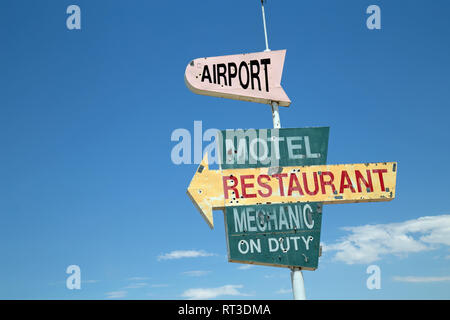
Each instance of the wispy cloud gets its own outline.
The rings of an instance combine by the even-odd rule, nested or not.
[[[183,275],[185,275],[193,277],[199,277],[204,276],[210,273],[211,273],[211,271],[203,270],[192,270],[194,271],[190,271],[182,272]]]
[[[81,280],[82,285],[84,283],[90,284],[95,283],[97,283],[101,280]]]
[[[136,289],[145,287],[149,284],[144,282],[140,282],[138,283],[132,283],[129,285],[124,288],[126,289]]]
[[[213,256],[216,254],[205,252],[207,251],[201,250],[176,250],[168,253],[163,254],[159,255],[157,259],[158,261],[165,260],[169,260],[186,258],[190,258],[205,257]]]
[[[265,273],[264,278],[268,279],[279,278],[287,278],[288,276],[288,274],[284,273],[285,274],[281,273],[277,273],[279,274],[266,274]]]
[[[277,292],[276,290],[276,294],[292,294],[292,290],[290,289],[286,289],[282,288],[281,290],[280,288]]]
[[[131,277],[126,280],[133,281],[143,281],[151,279],[148,277]]]
[[[192,300],[198,300],[211,299],[216,298],[222,296],[248,296],[248,294],[245,294],[239,291],[239,289],[243,288],[243,285],[225,285],[225,286],[214,288],[195,288],[189,289],[183,292],[182,297]]]
[[[329,245],[323,244],[323,252],[336,252],[333,259],[349,264],[367,264],[381,259],[381,256],[391,254],[402,256],[413,253],[436,249],[440,245],[450,246],[450,215],[441,215],[439,216],[428,216],[397,223],[358,226],[354,227],[346,227],[342,229],[349,232],[349,234],[340,239],[336,243]]]
[[[418,283],[424,283],[441,282],[445,282],[450,281],[450,276],[436,277],[427,277],[407,276],[395,276],[394,275],[393,280],[399,282]]]
[[[151,287],[154,288],[158,288],[167,287],[170,285],[166,284],[152,284]]]
[[[254,267],[255,266],[250,264],[246,264],[241,266],[240,266],[236,269],[242,270],[246,270],[250,269]]]
[[[107,292],[106,294],[106,298],[109,299],[120,299],[126,297],[127,293],[127,291],[120,290],[122,291],[117,291]]]
[[[100,282],[100,280],[81,280],[81,284],[91,284]],[[49,285],[64,285],[66,284],[66,280],[60,280],[62,281],[58,281],[49,283]]]

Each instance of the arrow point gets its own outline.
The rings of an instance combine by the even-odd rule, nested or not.
[[[190,184],[187,190],[188,195],[207,223],[212,230],[213,228],[213,220],[212,205],[208,197],[208,193],[207,191],[209,174],[208,157],[206,152]]]

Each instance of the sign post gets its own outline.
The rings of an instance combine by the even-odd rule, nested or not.
[[[294,300],[306,300],[306,295],[303,276],[301,269],[302,268],[293,267],[291,270],[291,280]]]
[[[286,50],[270,51],[268,43],[263,0],[261,0],[266,46],[265,52],[196,59],[191,61],[185,70],[185,83],[190,90],[198,94],[267,104],[271,106],[273,123],[272,129],[222,130],[217,137],[220,170],[209,170],[207,153],[203,158],[187,189],[188,195],[209,226],[213,229],[213,210],[223,210],[225,222],[228,256],[230,262],[243,263],[290,268],[294,300],[306,299],[302,270],[315,270],[318,266],[322,217],[322,205],[327,204],[389,201],[395,199],[397,167],[397,162],[365,163],[326,165],[329,128],[281,128],[279,106],[288,107],[291,102],[281,86],[281,80]]]
[[[301,268],[291,268],[291,280],[294,300],[305,300],[306,298],[303,276]],[[279,113],[278,103],[273,101],[271,106],[272,112],[273,124],[274,128],[281,128],[281,123]],[[270,51],[268,41],[266,23],[264,5],[264,0],[261,0],[262,12],[264,30],[266,47],[266,51]]]

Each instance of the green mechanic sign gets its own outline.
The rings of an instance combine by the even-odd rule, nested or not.
[[[284,267],[298,267],[309,270],[315,270],[318,266],[322,212],[322,203],[288,203],[284,204],[278,204],[230,207],[225,208],[225,222],[227,238],[228,258],[229,262],[235,262]]]

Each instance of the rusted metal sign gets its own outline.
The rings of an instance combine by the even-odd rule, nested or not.
[[[277,174],[269,174],[269,168],[232,169],[224,170],[209,170],[206,153],[188,188],[187,192],[193,202],[202,214],[209,226],[213,228],[213,221],[212,210],[233,206],[264,204],[277,204],[291,202],[321,202],[325,204],[363,202],[389,201],[395,198],[397,162],[330,165],[304,166],[281,167]]]
[[[223,130],[218,132],[217,141],[221,169],[291,166],[317,165],[326,164],[329,135],[329,127],[312,127],[308,128],[258,129],[243,129]]]
[[[322,205],[318,203],[284,203],[286,204],[225,207],[225,223],[227,238],[228,258],[229,262],[235,262],[284,267],[301,267],[302,269],[313,270],[317,269],[320,250],[320,237],[322,214]]]
[[[269,104],[276,101],[280,106],[289,106],[291,102],[281,86],[281,80],[285,57],[286,50],[280,50],[276,51],[272,51],[194,59],[187,65],[185,72],[185,83],[190,90],[197,94],[240,100]]]

